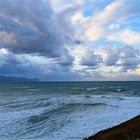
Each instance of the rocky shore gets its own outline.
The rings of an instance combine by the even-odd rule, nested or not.
[[[132,119],[121,124],[111,128],[101,131],[98,133],[88,138],[83,139],[86,140],[140,140],[140,115]]]

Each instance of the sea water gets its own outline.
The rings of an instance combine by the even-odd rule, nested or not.
[[[63,82],[57,83],[51,82],[53,83],[34,83],[12,84],[0,84],[0,140],[80,140],[96,133],[99,131],[118,124],[140,114],[140,82]]]

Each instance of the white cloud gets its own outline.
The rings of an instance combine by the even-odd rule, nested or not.
[[[85,1],[86,0],[50,0],[50,2],[54,11],[57,12],[59,12],[71,7],[77,7],[77,9],[82,6],[83,6],[83,5]]]
[[[90,41],[96,41],[103,38],[106,38],[110,32],[110,29],[108,27],[110,26],[111,22],[114,22],[117,18],[117,20],[125,15],[126,11],[124,10],[120,10],[120,8],[122,8],[124,3],[122,2],[124,1],[118,0],[116,1],[115,1],[108,5],[102,10],[96,13],[92,16],[84,19],[82,22],[84,24],[85,28],[85,38]]]
[[[103,9],[94,13],[92,16],[84,17],[80,12],[75,14],[72,19],[73,23],[78,24],[81,28],[81,30],[79,32],[79,37],[81,33],[82,35],[83,33],[83,38],[86,42],[91,41],[95,42],[96,41],[103,39],[110,40],[117,40],[127,44],[132,44],[139,43],[139,31],[138,33],[130,30],[127,30],[123,31],[122,29],[125,24],[128,20],[128,18],[137,13],[139,9],[136,6],[135,2],[131,2],[131,5],[126,4],[130,1],[124,0],[116,0],[114,1],[108,5]],[[128,43],[126,38],[129,38],[130,40],[129,39]],[[120,30],[120,32],[117,31]],[[121,33],[121,37],[120,35]]]
[[[135,32],[129,29],[127,29],[113,33],[107,37],[109,38],[107,39],[114,41],[122,42],[126,44],[133,45],[140,44],[140,33],[139,32]]]

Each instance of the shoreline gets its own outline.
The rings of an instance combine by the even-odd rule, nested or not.
[[[140,115],[137,116],[129,120],[118,125],[111,128],[109,128],[105,130],[99,132],[94,135],[84,139],[85,140],[140,140]]]

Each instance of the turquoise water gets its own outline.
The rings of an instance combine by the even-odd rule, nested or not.
[[[140,82],[76,82],[64,82],[60,83],[35,83],[13,84],[0,84],[0,140],[80,140],[93,134],[103,129],[113,126],[133,117],[136,115],[140,114]]]

